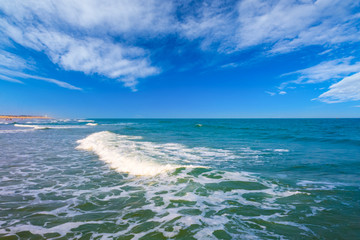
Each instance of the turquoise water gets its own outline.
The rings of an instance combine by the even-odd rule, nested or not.
[[[360,239],[360,119],[186,119],[182,120],[156,119],[149,120],[119,119],[95,119],[91,120],[56,120],[0,124],[0,239],[7,239],[328,239]]]

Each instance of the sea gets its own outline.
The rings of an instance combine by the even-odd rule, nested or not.
[[[26,120],[0,123],[0,239],[205,239],[360,239],[360,119],[50,119],[46,120]]]

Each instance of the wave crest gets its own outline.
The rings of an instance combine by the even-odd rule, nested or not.
[[[140,141],[143,137],[137,136],[120,135],[107,131],[94,133],[83,139],[77,141],[78,144],[77,149],[91,151],[98,155],[101,160],[107,163],[113,168],[119,172],[126,172],[135,175],[155,175],[181,167],[194,168],[208,168],[210,162],[214,163],[236,159],[239,157],[228,150],[199,147],[190,148],[178,143],[159,143]]]
[[[133,136],[120,135],[106,131],[96,133],[92,134],[85,138],[76,142],[80,144],[76,149],[91,151],[98,155],[101,160],[109,164],[111,167],[120,172],[126,172],[135,175],[148,175],[153,176],[167,171],[175,169],[180,166],[169,164],[161,164],[155,161],[155,158],[144,151],[146,146],[150,143],[131,141],[137,139],[141,139],[141,137]]]

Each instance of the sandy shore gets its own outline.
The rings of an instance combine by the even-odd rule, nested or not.
[[[7,119],[11,120],[12,119],[50,119],[49,117],[43,116],[23,116],[19,115],[21,116],[13,115],[0,115],[0,119]]]

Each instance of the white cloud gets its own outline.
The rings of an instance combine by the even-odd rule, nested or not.
[[[82,89],[65,82],[56,79],[43,77],[24,73],[22,72],[10,70],[8,69],[0,68],[0,79],[7,81],[9,81],[19,83],[24,83],[24,82],[17,79],[17,78],[24,79],[32,79],[44,81],[48,82],[53,83],[63,88],[65,88],[73,90],[82,90]]]
[[[92,74],[96,73],[114,79],[124,82],[126,86],[134,89],[138,78],[142,78],[156,74],[160,71],[157,67],[152,67],[149,60],[147,59],[145,50],[137,47],[124,46],[120,44],[114,44],[111,42],[95,38],[73,38],[68,35],[62,34],[58,32],[39,31],[34,29],[25,33],[25,41],[23,44],[33,48],[41,48],[50,58],[53,62],[58,64],[66,70],[70,70],[81,71],[87,74]]]
[[[358,21],[360,16],[351,13],[351,9],[355,9],[358,4],[352,1],[326,0],[320,0],[316,1],[277,1],[277,3],[269,7],[266,13],[256,18],[256,23],[266,25],[260,27],[260,31],[265,29],[265,34],[260,35],[260,41],[265,42],[276,43],[272,47],[271,52],[288,52],[305,46],[314,45],[330,45],[345,42],[353,41],[358,42],[360,35],[355,23]],[[251,22],[248,22],[251,28]]]
[[[238,29],[239,42],[237,46],[242,47],[252,46],[268,42],[273,42],[284,39],[285,35],[289,39],[296,37],[300,31],[306,28],[314,21],[314,18],[319,18],[315,4],[311,3],[297,3],[293,1],[275,1],[253,0],[246,0],[241,2],[240,2],[238,10],[239,16],[238,21],[240,25]]]
[[[24,79],[34,79],[48,82],[53,83],[61,87],[74,90],[83,90],[68,83],[55,79],[51,78],[47,78],[35,75],[24,73],[23,71],[28,70],[34,70],[34,66],[26,60],[21,58],[14,54],[6,51],[0,50],[0,80],[24,84],[25,83],[17,78]]]
[[[235,63],[234,62],[232,63],[225,64],[220,66],[220,68],[235,68],[239,66],[241,64]]]
[[[280,95],[284,95],[288,93],[284,91],[280,91],[279,93]]]
[[[346,42],[356,42],[360,41],[360,34],[356,26],[360,18],[360,14],[356,14],[356,9],[359,5],[359,2],[348,0],[319,0],[315,1],[307,0],[298,1],[292,0],[244,0],[239,2],[237,6],[231,9],[223,4],[218,3],[217,8],[211,7],[218,2],[214,1],[209,5],[204,4],[197,15],[188,17],[182,26],[185,36],[191,39],[196,38],[202,39],[204,46],[211,46],[215,44],[219,44],[219,51],[226,52],[230,52],[242,50],[247,48],[266,44],[269,52],[274,53],[282,53],[292,51],[305,46],[314,45],[330,46],[331,45]]]
[[[240,27],[238,31],[239,40],[238,47],[242,48],[266,43],[273,44],[270,48],[272,53],[279,53],[292,51],[305,46],[314,45],[329,45],[351,41],[359,41],[360,35],[355,23],[359,20],[359,16],[350,12],[359,4],[349,0],[342,0],[295,1],[281,0],[271,1],[259,0],[255,1],[251,0],[244,0],[239,6],[239,17]]]
[[[209,3],[205,1],[194,14],[190,14],[186,17],[184,21],[180,23],[180,34],[191,40],[198,39],[202,39],[201,46],[202,49],[206,49],[212,47],[215,43],[219,49],[219,51],[223,52],[232,51],[233,49],[232,45],[234,40],[233,38],[236,27],[236,23],[234,23],[234,10],[226,6],[219,1],[213,1]]]
[[[6,51],[0,50],[0,67],[10,68],[15,69],[20,69],[29,68],[29,65],[26,60],[23,59],[12,53]]]
[[[302,84],[315,83],[319,83],[330,80],[339,79],[347,76],[352,73],[360,72],[360,62],[353,62],[354,57],[347,57],[349,58],[344,58],[321,62],[320,64],[304,69],[293,72],[287,73],[282,75],[282,77],[287,76],[295,76],[298,78],[295,80],[283,83],[280,88],[284,88],[286,86],[291,83]]]
[[[328,91],[320,95],[317,99],[324,102],[329,103],[334,103],[350,101],[356,101],[360,100],[360,72],[344,78],[342,80],[335,84],[331,85]]]
[[[333,103],[360,100],[360,62],[354,61],[354,57],[349,57],[347,58],[337,59],[329,61],[325,61],[315,66],[282,75],[282,77],[293,76],[297,79],[282,83],[278,89],[290,88],[288,84],[314,84],[332,80],[333,81],[341,79],[340,81],[330,86],[330,90],[322,94],[316,99],[327,103]]]
[[[112,39],[112,35],[120,34],[128,38],[139,37],[138,32],[155,37],[159,34],[168,30],[169,26],[175,26],[170,23],[171,19],[169,13],[172,8],[170,3],[160,3],[153,1],[110,1],[105,4],[101,1],[94,0],[88,1],[69,1],[22,1],[0,2],[0,9],[9,16],[0,20],[0,32],[18,44],[47,54],[51,61],[67,70],[81,71],[87,74],[97,74],[124,82],[124,85],[134,90],[138,79],[154,75],[160,72],[159,68],[152,66],[149,57],[149,52],[141,48],[124,43],[117,43]]]
[[[0,74],[0,80],[8,81],[9,82],[13,82],[17,83],[24,84],[23,82],[14,78],[13,78]]]
[[[202,49],[215,49],[220,52],[228,54],[258,46],[267,53],[284,53],[311,45],[321,45],[330,50],[334,44],[360,42],[358,26],[360,15],[355,9],[360,5],[359,1],[341,0],[244,0],[229,4],[222,1],[211,0],[199,2],[187,1],[127,0],[118,1],[84,0],[73,1],[69,0],[39,0],[13,0],[11,1],[0,1],[0,10],[3,14],[0,18],[0,37],[2,45],[11,43],[4,40],[9,39],[17,44],[45,53],[51,61],[66,70],[80,71],[86,74],[97,74],[120,81],[134,90],[139,79],[159,74],[161,69],[151,62],[151,52],[145,49],[157,40],[169,37],[184,38],[191,41],[199,41]],[[313,81],[323,81],[319,78]]]
[[[271,96],[275,96],[276,94],[276,93],[268,91],[264,92],[268,94]]]
[[[172,2],[168,1],[144,0],[109,0],[105,2],[100,0],[79,0],[75,1],[69,0],[42,0],[44,1],[30,0],[25,1],[19,0],[14,0],[10,1],[2,1],[0,5],[0,9],[6,14],[18,22],[29,22],[33,24],[35,21],[39,21],[41,25],[52,28],[55,27],[60,28],[74,28],[71,30],[85,30],[93,34],[107,33],[112,34],[149,34],[167,32],[176,25],[173,24],[174,18],[174,8]]]

